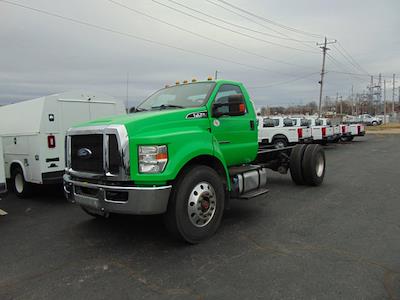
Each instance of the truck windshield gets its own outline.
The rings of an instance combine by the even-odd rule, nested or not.
[[[172,108],[178,108],[197,107],[201,106],[205,104],[215,84],[214,82],[201,82],[199,83],[183,84],[165,88],[158,91],[153,94],[140,104],[137,108],[138,111],[143,110],[150,110]]]

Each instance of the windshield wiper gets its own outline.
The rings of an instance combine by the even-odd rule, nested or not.
[[[183,106],[175,105],[167,104],[165,105],[163,104],[159,106],[154,106],[150,108],[155,109],[159,109],[174,108],[184,108]]]

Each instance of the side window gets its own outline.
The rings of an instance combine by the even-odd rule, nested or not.
[[[311,120],[301,119],[301,121],[300,125],[303,126],[310,126],[311,122],[309,121]]]
[[[225,84],[220,87],[218,92],[215,98],[214,103],[228,103],[229,96],[236,95],[241,95],[243,96],[242,92],[239,86],[227,84]],[[228,107],[221,107],[220,112],[223,113],[228,113]],[[246,111],[247,113],[247,108]],[[221,110],[226,110],[224,111]]]
[[[266,118],[263,121],[263,127],[275,127],[275,121],[274,119]]]
[[[289,118],[285,118],[283,121],[284,127],[292,127],[293,125],[293,120]]]
[[[297,126],[297,119],[292,119],[292,122],[293,126]]]

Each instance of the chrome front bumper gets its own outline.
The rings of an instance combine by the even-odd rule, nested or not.
[[[143,187],[125,186],[106,185],[90,183],[82,181],[73,180],[70,175],[66,174],[63,176],[64,182],[64,191],[67,199],[74,203],[87,207],[93,210],[97,210],[101,214],[107,212],[124,214],[145,215],[161,214],[166,212],[169,198],[172,186]],[[120,199],[111,199],[110,195],[117,195]]]

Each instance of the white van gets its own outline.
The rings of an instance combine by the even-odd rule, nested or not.
[[[3,150],[2,141],[0,138],[0,196],[1,196],[7,192],[6,185],[5,172],[4,167]]]
[[[113,115],[126,113],[123,102],[105,95],[68,92],[43,97],[0,107],[0,132],[3,142],[6,178],[11,178],[11,187],[19,197],[29,196],[32,187],[31,183],[39,184],[54,183],[61,183],[65,167],[65,152],[64,148],[66,131],[74,125],[91,120]]]

